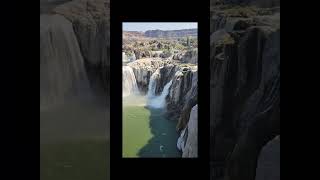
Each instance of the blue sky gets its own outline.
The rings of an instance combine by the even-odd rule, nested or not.
[[[124,22],[123,25],[123,30],[126,31],[142,31],[144,32],[148,30],[153,30],[157,29],[162,30],[173,30],[186,29],[197,28],[197,23],[191,22],[166,22],[168,23],[162,22],[142,22],[144,23],[136,22]]]

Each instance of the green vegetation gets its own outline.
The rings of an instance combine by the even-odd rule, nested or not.
[[[178,51],[184,50],[188,50],[192,48],[196,48],[198,46],[196,37],[188,36],[190,37],[186,37],[174,39],[169,39],[145,40],[144,42],[140,41],[131,42],[127,42],[123,45],[123,49],[126,53],[134,50],[143,51],[164,51],[171,50],[169,51],[176,50],[180,50]]]
[[[165,49],[164,48],[163,53],[165,57],[169,57],[174,54],[171,52],[173,51],[170,47],[169,49]]]

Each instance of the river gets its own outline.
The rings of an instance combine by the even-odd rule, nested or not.
[[[181,157],[181,154],[176,147],[176,143],[179,136],[175,129],[176,122],[169,120],[165,117],[165,108],[154,108],[147,105],[148,101],[147,96],[132,95],[123,98],[123,157]]]

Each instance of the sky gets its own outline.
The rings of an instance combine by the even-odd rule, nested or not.
[[[123,25],[123,30],[126,31],[142,31],[144,32],[148,30],[157,30],[155,29],[164,30],[173,30],[186,29],[197,28],[197,23],[193,22],[166,22],[168,23],[162,22],[145,22],[141,23],[137,22],[124,22]]]

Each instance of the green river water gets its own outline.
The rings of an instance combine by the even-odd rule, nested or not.
[[[163,109],[158,109],[148,108],[146,105],[146,97],[142,96],[132,96],[123,99],[123,157],[181,157],[180,153],[176,147],[176,143],[178,138],[178,134],[175,129],[176,123],[165,118]]]
[[[109,126],[108,109],[107,105],[99,105],[89,102],[84,102],[82,103],[76,102],[66,104],[53,108],[40,110],[40,180],[47,180],[109,180],[110,178],[110,164]]]

